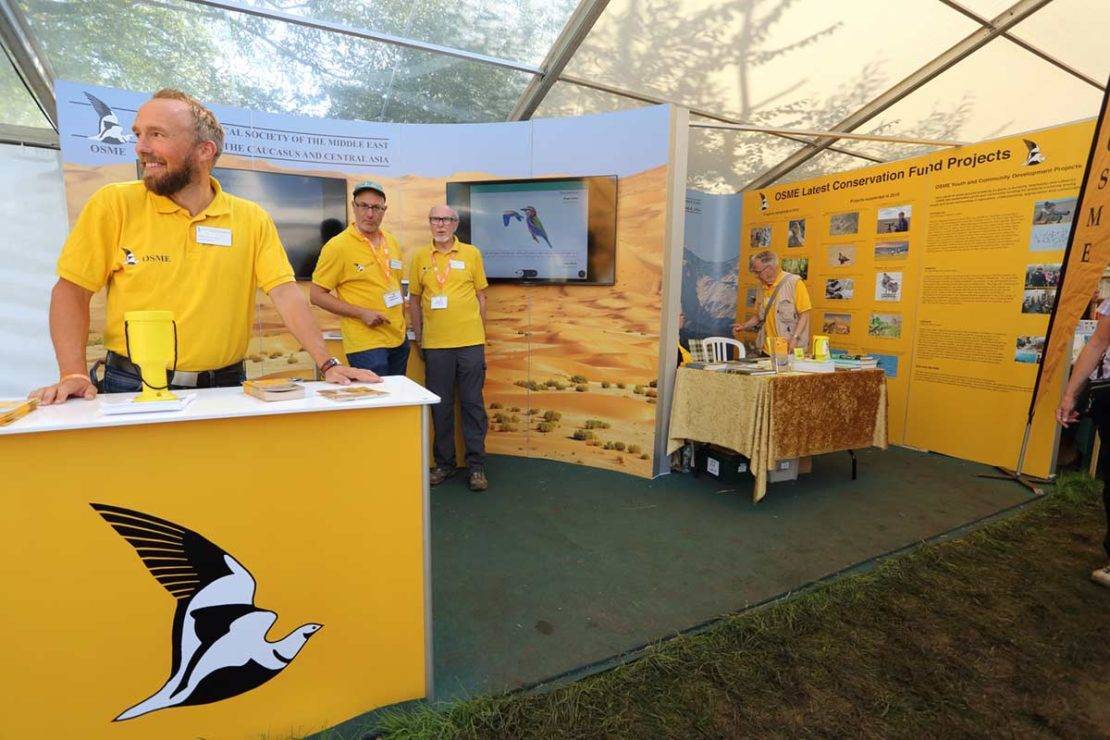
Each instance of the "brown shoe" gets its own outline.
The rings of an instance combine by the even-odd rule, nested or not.
[[[484,472],[480,470],[470,472],[468,484],[470,490],[477,492],[488,490],[488,481]]]
[[[454,475],[457,468],[445,466],[436,466],[430,470],[429,477],[429,484],[433,487],[438,485],[448,478]]]
[[[1110,587],[1110,563],[1108,565],[1092,572],[1091,577],[1093,581],[1103,586]]]

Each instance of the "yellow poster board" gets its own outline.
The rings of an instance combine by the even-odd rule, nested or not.
[[[812,332],[830,335],[833,349],[876,356],[889,379],[890,441],[989,464],[1013,467],[1017,461],[1030,395],[1093,127],[1088,121],[747,193],[744,199],[738,319],[753,314],[763,294],[746,268],[750,254],[769,247],[788,270],[804,276],[813,299]],[[1050,420],[1036,424],[1025,469],[1046,476],[1051,466],[1056,432]]]

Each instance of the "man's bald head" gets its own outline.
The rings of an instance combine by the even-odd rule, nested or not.
[[[437,204],[430,209],[429,214],[429,218],[451,218],[458,219],[458,214],[456,210],[445,204]]]

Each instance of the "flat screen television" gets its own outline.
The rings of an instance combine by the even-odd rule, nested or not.
[[[226,192],[255,202],[262,206],[272,217],[297,279],[310,280],[324,243],[344,229],[347,223],[347,183],[345,179],[307,175],[279,173],[255,170],[242,170],[216,167],[213,174]]]
[[[584,177],[455,182],[447,183],[447,203],[459,213],[460,220],[457,234],[460,240],[474,244],[481,251],[487,278],[492,282],[533,284],[614,285],[615,276],[617,176],[590,176]]]

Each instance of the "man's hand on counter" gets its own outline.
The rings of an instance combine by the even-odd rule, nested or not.
[[[326,382],[342,385],[347,385],[354,381],[370,382],[374,383],[383,381],[377,374],[372,371],[349,367],[341,365],[337,365],[328,369],[324,376]]]
[[[64,402],[67,398],[74,397],[92,400],[97,394],[96,388],[88,377],[76,374],[71,376],[66,376],[56,384],[34,390],[28,395],[28,399],[37,399],[43,405],[55,404]]]

